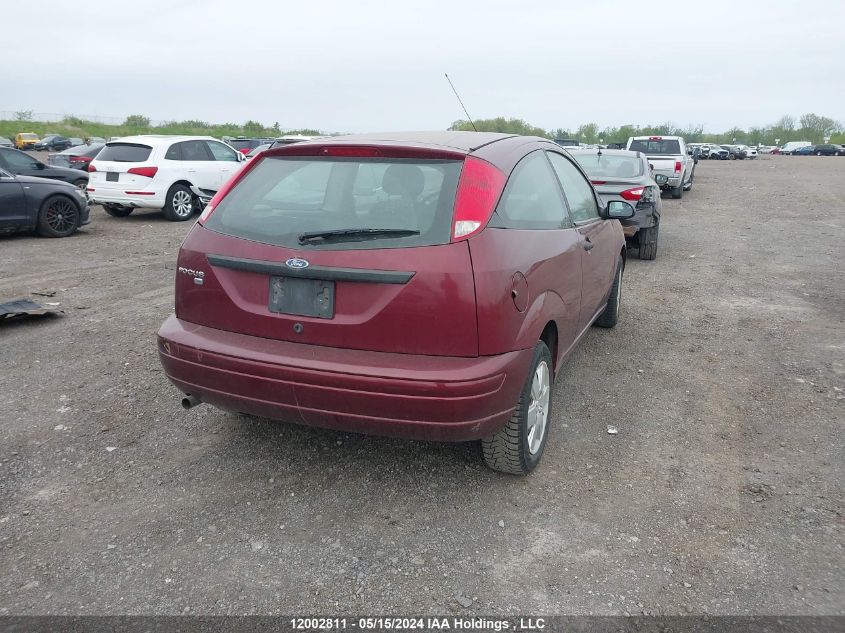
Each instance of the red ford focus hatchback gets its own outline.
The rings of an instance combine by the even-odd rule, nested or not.
[[[214,197],[184,241],[178,257],[175,313],[162,326],[157,337],[161,362],[170,380],[183,392],[186,408],[204,401],[227,410],[341,430],[431,440],[481,440],[485,462],[495,470],[526,474],[539,463],[548,436],[552,387],[557,368],[592,323],[611,328],[617,321],[626,246],[619,219],[633,216],[631,205],[615,201],[604,207],[579,165],[557,145],[544,139],[491,133],[436,132],[338,137],[272,149],[251,161]]]

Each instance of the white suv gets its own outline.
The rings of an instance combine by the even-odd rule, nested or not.
[[[88,194],[92,204],[102,204],[106,212],[115,217],[126,217],[136,208],[162,209],[166,218],[172,221],[187,221],[199,207],[191,186],[207,191],[217,191],[243,164],[245,157],[228,145],[211,137],[185,136],[143,135],[121,138],[117,141],[107,143],[89,166]]]

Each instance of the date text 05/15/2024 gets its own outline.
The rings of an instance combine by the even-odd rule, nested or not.
[[[484,630],[497,632],[509,630],[524,631],[537,631],[545,629],[545,622],[543,618],[491,619],[481,618],[441,617],[371,617],[351,618],[295,617],[290,620],[291,627],[295,630],[311,630],[318,629],[326,631],[351,629],[370,630],[421,630],[444,630],[475,631]]]

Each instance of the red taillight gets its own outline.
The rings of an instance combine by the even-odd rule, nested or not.
[[[245,155],[248,154],[251,149],[251,148],[246,147],[248,148],[244,148],[237,151],[239,151],[243,154]]]
[[[675,162],[674,171],[677,173],[681,172],[682,166],[682,165],[681,161],[677,161]]]
[[[128,169],[128,173],[143,176],[149,178],[153,178],[157,172],[159,168],[152,166],[154,167],[135,167]]]
[[[642,196],[644,192],[644,187],[640,187],[622,191],[619,195],[624,199],[630,201],[638,201]]]
[[[198,221],[201,225],[208,219],[213,212],[215,208],[219,203],[243,177],[248,172],[256,166],[262,159],[257,157],[248,162],[223,185],[211,199],[199,217]]]
[[[93,164],[89,164],[88,168],[88,172],[96,172],[97,170]]]
[[[486,161],[469,156],[465,160],[458,185],[455,205],[452,242],[467,238],[483,229],[493,212],[504,187],[506,180],[505,174],[491,164]]]
[[[593,180],[590,182],[594,185],[602,185],[606,184],[606,181],[603,181]]]
[[[322,154],[329,156],[350,157],[378,157],[383,155],[378,148],[373,147],[349,146],[332,146],[323,148]]]

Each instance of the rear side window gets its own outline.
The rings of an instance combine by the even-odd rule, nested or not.
[[[39,162],[27,154],[14,150],[10,151],[0,151],[0,157],[11,170],[26,169],[36,169]]]
[[[238,158],[235,152],[229,147],[221,143],[212,141],[205,141],[206,144],[212,155],[214,160],[219,161],[224,161],[237,162]]]
[[[264,157],[218,205],[205,223],[205,227],[224,234],[274,245],[314,249],[355,249],[394,248],[445,244],[450,241],[453,207],[462,161],[440,160],[393,160],[389,159]],[[365,231],[369,229],[408,230],[419,234],[400,236],[356,234],[340,239],[331,238],[300,244],[298,237],[305,233],[328,231]]]
[[[520,161],[509,179],[496,212],[499,217],[498,224],[505,228],[524,229],[559,229],[569,225],[567,212],[558,183],[542,151],[535,151]]]
[[[677,155],[681,153],[679,141],[674,139],[656,140],[636,139],[631,141],[630,151],[637,151],[652,155]]]
[[[584,177],[580,171],[567,159],[559,154],[552,152],[547,152],[555,172],[560,180],[573,220],[577,223],[598,219],[598,207],[592,186]]]
[[[143,162],[148,159],[153,148],[147,145],[128,143],[109,143],[103,149],[97,157],[100,161],[127,162]]]

